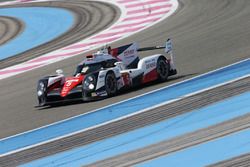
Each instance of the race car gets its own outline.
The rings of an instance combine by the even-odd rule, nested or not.
[[[171,39],[168,39],[165,46],[157,46],[142,48],[138,48],[137,43],[133,43],[113,49],[110,47],[106,47],[93,54],[87,56],[77,67],[73,76],[66,77],[61,69],[57,70],[55,75],[46,76],[38,81],[37,90],[37,94],[39,106],[43,106],[53,104],[61,101],[76,100],[90,101],[116,95],[120,90],[136,86],[157,80],[162,81],[166,81],[169,76],[177,74],[177,71],[174,64]],[[165,53],[169,54],[170,58],[168,58],[164,55],[160,54],[155,54],[139,59],[138,53],[144,51],[156,49],[165,49]]]

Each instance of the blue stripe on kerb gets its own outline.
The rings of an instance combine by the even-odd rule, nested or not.
[[[33,166],[80,166],[88,164],[131,151],[164,141],[191,132],[217,124],[245,114],[250,113],[250,91],[245,93],[228,99],[185,114],[169,119],[138,129],[113,137],[67,151],[47,157],[32,162],[24,165],[28,167]],[[180,163],[178,160],[192,159],[191,166],[195,164],[199,164],[199,159],[194,158],[193,155],[199,155],[211,162],[215,162],[212,153],[218,151],[227,152],[227,150],[222,151],[224,146],[229,143],[222,143],[221,147],[214,146],[209,148],[210,152],[200,155],[201,151],[198,150],[191,154],[188,150],[184,155],[178,153],[170,158],[166,157],[166,160],[163,164],[171,164],[170,166],[180,166],[178,164],[187,165],[187,162]],[[142,164],[146,166],[157,166],[165,160],[165,159],[155,160],[156,162]],[[230,155],[231,156],[236,156],[250,150],[250,144],[247,149],[242,149]],[[250,143],[249,134],[241,138],[242,143]],[[223,154],[216,158],[222,158],[220,160],[228,158],[229,157]],[[171,161],[176,162],[172,164]]]
[[[136,165],[138,167],[145,167],[160,166],[163,164],[167,164],[167,166],[173,166],[184,167],[189,166],[196,167],[207,166],[213,164],[239,156],[248,153],[250,153],[250,129],[248,129],[222,138],[192,147],[186,149],[178,152],[161,157],[158,158],[151,161]]]

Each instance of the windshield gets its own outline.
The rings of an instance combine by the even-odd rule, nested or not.
[[[84,74],[93,72],[98,70],[102,68],[102,65],[100,63],[96,63],[94,64],[84,64],[78,65],[76,70],[75,75],[79,74],[80,73]]]

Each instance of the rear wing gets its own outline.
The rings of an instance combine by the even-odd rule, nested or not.
[[[138,52],[145,51],[147,51],[159,49],[165,49],[166,54],[167,53],[170,53],[172,50],[172,43],[171,39],[168,39],[165,44],[165,46],[163,46],[157,45],[159,46],[146,47],[137,49]]]
[[[150,47],[138,48],[138,46],[136,42],[116,48],[114,48],[109,51],[111,55],[120,61],[122,61],[128,69],[129,68],[136,68],[139,61],[139,59],[138,52],[154,50],[159,49],[165,49],[165,52],[169,54],[170,56],[169,63],[170,61],[170,67],[171,69],[175,69],[174,63],[174,59],[172,43],[171,39],[168,39],[165,44],[164,46],[152,46]]]

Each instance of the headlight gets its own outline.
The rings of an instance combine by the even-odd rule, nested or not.
[[[41,96],[43,93],[44,92],[40,90],[37,92],[38,96]]]
[[[94,76],[90,75],[88,76],[87,76],[84,82],[84,85],[86,89],[93,90],[95,87],[95,80]]]
[[[45,86],[43,82],[40,82],[39,85],[39,90],[43,90]]]
[[[37,95],[39,96],[43,95],[45,87],[45,84],[42,82],[40,82],[38,86]]]
[[[90,90],[94,89],[95,85],[94,87],[94,84],[90,83],[92,84],[89,84],[88,88],[89,86],[89,89],[92,89]]]
[[[87,79],[91,82],[95,81],[94,80],[93,76],[88,76],[88,78]]]

